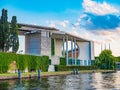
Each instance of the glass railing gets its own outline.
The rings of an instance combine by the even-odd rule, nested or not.
[[[69,58],[68,61],[68,65],[72,65],[81,66],[91,66],[91,60],[84,60],[76,59],[76,65],[75,63],[75,59],[73,59]]]

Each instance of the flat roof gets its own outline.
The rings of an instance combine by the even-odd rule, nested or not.
[[[62,39],[63,37],[63,36],[67,35],[68,36],[68,40],[71,40],[71,36],[73,38],[76,38],[76,41],[81,41],[86,42],[91,41],[86,39],[79,37],[81,36],[73,35],[73,34],[62,31],[61,31],[58,29],[50,27],[47,27],[35,25],[28,24],[18,23],[19,29],[18,27],[19,31],[20,32],[25,32],[38,31],[45,31],[52,32],[52,38]],[[23,34],[24,33],[22,33],[22,34]]]
[[[44,29],[44,30],[55,30],[55,31],[60,31],[57,29],[52,27],[38,26],[39,25],[23,24],[23,23],[17,23],[19,27],[19,30],[26,30],[27,31],[27,30],[26,30],[27,28],[29,29],[30,28],[31,30],[34,30],[37,29],[37,30],[40,30],[41,29],[41,30]],[[26,28],[26,29],[25,28]]]

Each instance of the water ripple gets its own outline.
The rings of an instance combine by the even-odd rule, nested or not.
[[[41,78],[39,81],[37,78],[33,79],[16,80],[0,81],[0,90],[120,90],[120,73],[119,71],[115,73],[87,73],[76,75],[69,75],[57,76],[53,76],[46,78]]]

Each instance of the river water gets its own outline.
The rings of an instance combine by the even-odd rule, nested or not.
[[[53,76],[37,79],[38,78],[30,79],[14,80],[8,80],[0,81],[0,90],[120,90],[120,71],[119,71],[115,73],[85,73],[77,75],[69,75],[57,76]]]

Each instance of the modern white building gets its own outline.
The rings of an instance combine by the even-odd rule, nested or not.
[[[60,57],[66,57],[66,65],[91,65],[91,60],[94,60],[94,42],[92,41],[87,40],[75,35],[61,31],[55,28],[45,27],[35,25],[21,24],[17,24],[20,26],[19,29],[19,35],[24,35],[25,37],[25,54],[40,55],[48,55],[51,60],[51,64],[54,65],[59,64],[60,62]],[[69,58],[68,53],[70,49],[71,51],[71,58]],[[77,52],[79,53],[76,53]]]

